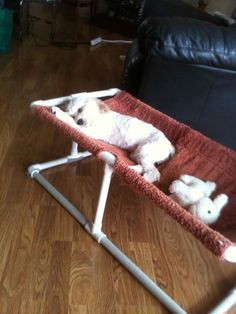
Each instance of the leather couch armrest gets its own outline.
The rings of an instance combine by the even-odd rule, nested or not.
[[[126,56],[122,74],[121,84],[121,88],[127,91],[133,95],[136,95],[140,86],[141,82],[145,59],[144,60],[144,55],[143,53],[144,49],[142,46],[142,42],[141,40],[140,42],[138,38],[135,38]]]
[[[145,54],[148,55],[166,59],[194,64],[210,66],[232,70],[236,70],[236,29],[233,27],[221,27],[210,23],[189,18],[174,17],[172,18],[147,18],[141,25],[138,32],[138,37],[145,47]]]

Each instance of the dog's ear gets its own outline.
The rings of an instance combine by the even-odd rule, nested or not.
[[[66,103],[62,103],[60,106],[59,104],[59,107],[62,111],[67,112],[68,103],[64,102]]]
[[[100,112],[103,113],[108,112],[110,110],[108,105],[104,102],[100,100],[98,100],[98,104]]]

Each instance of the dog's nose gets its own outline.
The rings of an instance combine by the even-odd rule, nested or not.
[[[84,124],[84,120],[83,119],[79,119],[77,122],[78,125],[83,125]]]

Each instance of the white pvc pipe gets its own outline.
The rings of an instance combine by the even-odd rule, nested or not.
[[[116,88],[110,88],[110,89],[98,91],[91,92],[87,92],[87,95],[92,98],[98,98],[107,97],[111,97],[115,95],[120,92],[120,89]],[[76,97],[80,96],[81,93],[77,93],[79,94],[72,94],[72,97]]]
[[[104,234],[99,235],[90,233],[97,241],[99,236],[100,242],[103,246],[105,248],[142,284],[145,288],[167,308],[171,313],[176,314],[186,314],[186,312],[176,303],[163,291],[144,273],[125,255],[109,240],[108,240]],[[36,172],[31,176],[52,195],[88,232],[88,228],[86,228],[89,224],[84,215],[72,204],[56,189],[39,173]]]
[[[78,143],[73,141],[72,143],[70,155],[75,156],[78,154]]]
[[[68,155],[68,163],[70,163],[78,161],[84,158],[88,157],[92,155],[92,153],[88,151],[84,151],[82,152],[77,152],[77,154],[75,153],[70,154],[72,155]]]
[[[104,161],[104,162],[109,164],[109,165],[113,167],[115,165],[116,159],[115,155],[114,155],[111,153],[106,151],[102,151],[99,155],[99,158]]]
[[[167,308],[171,313],[178,314],[187,314],[187,312],[183,309],[172,299],[161,289],[157,286],[155,282],[153,281],[139,268],[120,250],[107,238],[103,237],[100,242],[102,246],[106,248],[109,253],[114,257],[133,275],[147,290]]]
[[[225,260],[233,263],[236,263],[236,245],[234,242],[234,244],[230,246],[230,247],[225,250],[224,255],[223,255]]]
[[[209,314],[223,314],[227,312],[229,310],[235,305],[236,305],[236,287],[229,292],[229,293],[215,308],[208,313]]]
[[[108,194],[110,185],[110,183],[113,171],[113,167],[111,166],[107,163],[105,163],[104,169],[104,173],[100,192],[97,207],[95,217],[92,229],[92,233],[97,233],[101,232],[103,216],[104,216],[105,207]]]
[[[69,155],[65,157],[54,160],[47,162],[35,164],[28,167],[28,174],[32,177],[34,173],[35,172],[39,172],[48,169],[58,166],[75,162],[92,155],[89,151],[85,151],[73,155]]]
[[[86,92],[78,93],[67,96],[61,97],[45,100],[39,100],[33,101],[30,105],[31,107],[38,106],[38,105],[43,106],[50,107],[62,104],[67,101],[71,101],[73,98],[80,97],[90,97],[94,98],[109,97],[113,96],[119,92],[121,91],[117,88],[111,88],[109,89],[100,91],[90,92]]]

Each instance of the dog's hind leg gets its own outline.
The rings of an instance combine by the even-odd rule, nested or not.
[[[139,164],[138,165],[128,166],[132,169],[136,171],[144,177],[147,181],[152,183],[160,179],[160,173],[153,163],[150,163],[150,160],[141,160],[139,159],[135,161]],[[131,159],[135,160],[134,158]]]
[[[151,154],[149,154],[148,144],[143,146],[141,146],[137,147],[135,151],[130,154],[131,159],[132,159],[137,162],[138,165],[141,165],[142,169],[142,173],[144,178],[149,182],[154,182],[160,179],[160,173],[156,167],[155,166],[156,158],[154,161]]]
[[[72,126],[76,126],[76,124],[72,117],[71,117],[59,108],[55,106],[51,108],[51,113],[55,115],[58,119]]]
[[[130,165],[129,168],[136,171],[137,173],[142,174],[143,174],[143,167],[141,165],[137,164],[138,165]]]
[[[151,182],[151,183],[156,181],[159,180],[160,176],[160,175],[159,171],[155,168],[155,166],[150,169],[150,166],[148,169],[144,169],[142,165],[133,165],[128,167],[133,170],[134,170],[138,173],[142,175],[147,181]]]

